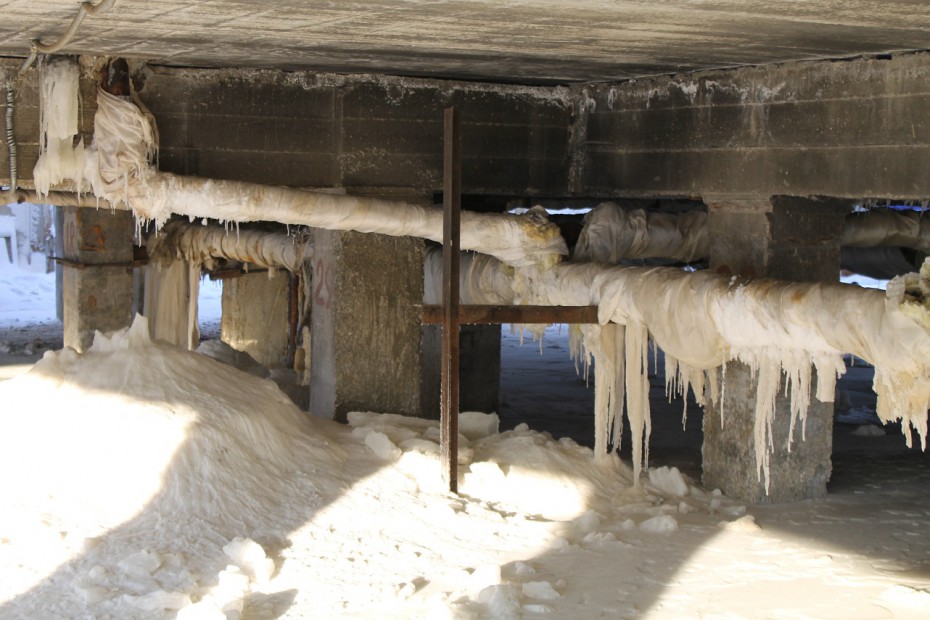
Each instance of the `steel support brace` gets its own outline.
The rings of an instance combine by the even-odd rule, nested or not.
[[[526,324],[550,324],[554,323],[577,324],[598,324],[598,306],[519,306],[469,305],[461,305],[459,309],[459,324],[503,324],[507,323]],[[423,305],[421,315],[422,324],[444,324],[444,307],[436,305]]]
[[[460,342],[459,337],[459,283],[461,188],[461,135],[459,114],[451,106],[444,111],[444,174],[443,197],[444,202],[443,233],[443,309],[441,394],[440,453],[444,479],[451,493],[457,493],[458,471],[459,363]]]

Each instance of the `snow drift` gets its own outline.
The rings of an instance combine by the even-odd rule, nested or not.
[[[373,614],[413,617],[476,617],[503,604],[485,588],[502,588],[509,605],[552,594],[544,585],[520,585],[542,581],[525,565],[519,573],[510,567],[552,549],[610,547],[626,521],[676,513],[684,502],[690,512],[742,515],[743,507],[696,490],[680,497],[689,484],[677,471],[663,473],[648,491],[631,488],[631,472],[615,457],[595,462],[590,449],[525,428],[498,434],[496,416],[463,412],[461,422],[462,496],[448,495],[440,473],[437,422],[357,411],[347,427],[300,412],[272,382],[248,375],[201,355],[151,340],[143,318],[130,329],[97,338],[87,353],[50,352],[25,376],[0,384],[0,465],[6,473],[0,486],[0,617],[236,618],[369,616]]]

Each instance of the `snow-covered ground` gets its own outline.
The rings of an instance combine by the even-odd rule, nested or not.
[[[829,498],[794,504],[746,508],[680,474],[659,450],[640,488],[634,488],[630,468],[618,458],[595,461],[590,450],[570,439],[555,440],[518,422],[563,425],[583,440],[590,416],[577,395],[593,391],[574,375],[563,333],[551,327],[541,346],[529,342],[521,349],[505,329],[501,433],[495,416],[468,414],[462,419],[461,494],[449,495],[440,483],[436,423],[376,413],[354,413],[346,427],[299,412],[272,382],[239,372],[203,356],[149,341],[142,326],[98,343],[83,357],[68,351],[49,353],[28,373],[0,385],[0,618],[815,618],[926,618],[930,612],[930,463],[924,453],[904,450],[902,437],[873,426],[837,425],[834,477]],[[657,440],[673,447],[680,436],[680,402],[657,414]],[[12,342],[16,315],[15,311],[0,316],[0,342]],[[1,267],[3,305],[30,288],[20,282],[14,294]],[[526,378],[534,358],[538,375]]]

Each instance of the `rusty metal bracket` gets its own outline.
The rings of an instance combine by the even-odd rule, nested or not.
[[[148,264],[148,259],[138,259],[128,262],[106,263],[86,263],[71,259],[53,256],[48,258],[61,265],[80,270],[92,268],[111,268],[120,267],[129,269],[139,267]]]
[[[511,305],[507,306],[485,305],[459,305],[459,324],[502,324],[506,323],[527,324],[550,324],[554,323],[577,324],[598,324],[598,306],[549,306]],[[423,305],[421,309],[421,324],[443,324],[444,307],[439,305]]]

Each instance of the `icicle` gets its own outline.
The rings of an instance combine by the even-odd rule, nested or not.
[[[786,394],[790,392],[790,412],[789,429],[786,447],[789,453],[793,442],[795,425],[799,420],[802,424],[802,440],[806,439],[806,423],[810,402],[810,389],[812,373],[812,363],[809,357],[804,358],[802,353],[801,359],[797,360],[797,364],[792,367],[785,368],[786,377],[785,382]],[[786,364],[783,359],[782,364]]]
[[[637,485],[644,466],[648,468],[648,444],[651,428],[648,393],[648,332],[642,324],[635,325],[631,324],[626,328],[625,351],[625,364],[627,415],[630,424],[633,453],[634,480]]]
[[[619,450],[622,433],[622,417],[624,401],[624,381],[625,327],[617,324],[584,326],[585,348],[594,359],[595,379],[595,456],[600,459],[613,451]]]
[[[614,340],[614,349],[612,353],[615,369],[612,379],[613,385],[613,397],[611,401],[610,416],[613,422],[611,436],[615,452],[619,452],[621,446],[623,426],[623,410],[625,402],[625,349],[626,327],[622,325],[616,325],[616,332]]]
[[[758,374],[757,395],[755,410],[754,433],[754,447],[757,464],[757,476],[760,481],[764,479],[765,491],[769,493],[770,479],[770,458],[772,446],[774,441],[773,428],[776,405],[776,400],[781,378],[781,367],[779,362],[768,355],[762,355],[760,359],[752,360],[749,364],[753,372]]]
[[[679,381],[679,372],[677,359],[670,355],[666,354],[664,359],[665,387],[665,391],[668,402],[671,403],[675,394],[680,394]]]
[[[595,423],[595,443],[594,450],[596,458],[600,458],[608,453],[610,418],[610,405],[615,365],[608,352],[613,352],[614,346],[615,330],[610,326],[592,326],[588,333],[588,342],[595,354],[595,399],[594,403]]]
[[[727,360],[725,356],[722,363],[720,386],[720,426],[723,430],[725,426],[725,419],[724,410],[726,390],[726,380]]]

